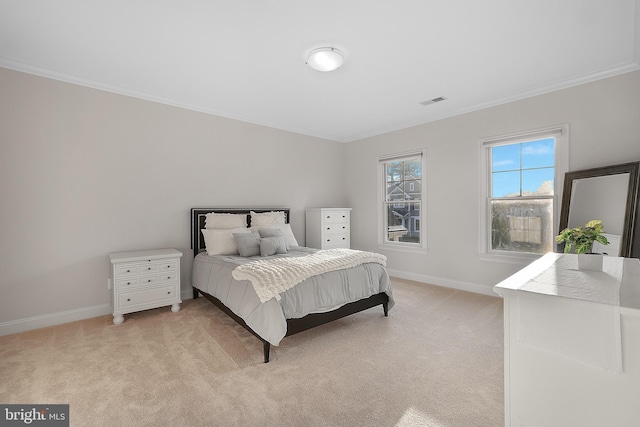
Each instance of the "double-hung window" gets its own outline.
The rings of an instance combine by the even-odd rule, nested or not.
[[[379,244],[391,248],[410,250],[422,250],[426,248],[426,238],[424,234],[423,222],[426,211],[424,204],[426,199],[425,166],[425,150],[389,156],[379,158],[380,207],[379,224]]]
[[[491,255],[523,256],[548,253],[554,250],[554,237],[557,233],[560,194],[567,161],[567,126],[557,127],[518,134],[485,139],[481,141],[481,157],[483,176],[480,192],[482,196],[480,245],[480,252]]]

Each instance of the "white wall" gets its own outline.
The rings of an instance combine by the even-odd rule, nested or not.
[[[286,206],[292,208],[292,225],[299,242],[304,243],[304,208],[326,206],[352,206],[352,247],[386,253],[389,270],[401,277],[489,293],[493,285],[519,269],[523,265],[479,261],[477,252],[478,178],[478,139],[565,123],[570,123],[570,166],[572,170],[640,160],[640,71],[351,143],[342,144],[217,117],[6,70],[0,69],[0,304],[0,333],[110,312],[110,295],[106,287],[110,267],[107,256],[108,252],[172,246],[183,251],[182,292],[188,296],[191,268],[189,209],[195,206]],[[377,249],[377,156],[427,147],[427,236],[430,250],[425,256]]]
[[[640,160],[640,72],[634,72],[599,81],[386,134],[347,144],[345,154],[347,199],[352,211],[352,247],[378,251],[387,255],[389,272],[405,278],[489,293],[492,286],[521,268],[524,264],[509,264],[480,261],[478,255],[478,140],[484,138],[568,123],[570,127],[570,171]],[[404,152],[423,148],[427,148],[427,235],[429,252],[425,255],[379,250],[377,244],[377,206],[376,169],[378,156]]]
[[[111,297],[107,289],[110,266],[107,254],[116,251],[172,247],[184,252],[181,272],[183,293],[189,296],[191,260],[189,208],[198,206],[239,207],[290,207],[292,227],[299,242],[304,244],[304,210],[309,207],[344,204],[343,175],[343,144],[185,110],[7,70],[0,69],[0,264],[0,332],[21,330],[25,324],[35,326],[56,322],[45,317],[53,315],[62,321],[110,312]]]

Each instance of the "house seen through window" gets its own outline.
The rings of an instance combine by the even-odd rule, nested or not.
[[[406,246],[422,246],[423,242],[420,226],[423,213],[422,205],[423,199],[423,152],[384,159],[379,159],[383,176],[383,200],[382,204],[383,216],[383,243],[400,244],[406,244]]]

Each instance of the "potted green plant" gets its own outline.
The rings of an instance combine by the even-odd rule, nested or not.
[[[593,243],[597,241],[604,246],[610,244],[604,234],[604,227],[601,220],[590,220],[584,227],[566,228],[555,238],[556,242],[565,244],[564,249],[564,253],[570,253],[573,248],[578,257],[579,269],[602,271],[602,254],[592,254]]]

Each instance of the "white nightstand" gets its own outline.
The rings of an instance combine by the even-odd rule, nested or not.
[[[112,266],[114,304],[113,323],[117,325],[124,322],[124,314],[154,308],[171,305],[172,312],[178,312],[180,308],[180,259],[182,253],[174,249],[150,250],[113,253],[109,254]]]
[[[337,248],[350,248],[350,214],[351,208],[317,208],[306,210],[306,246],[309,247],[322,249]]]

